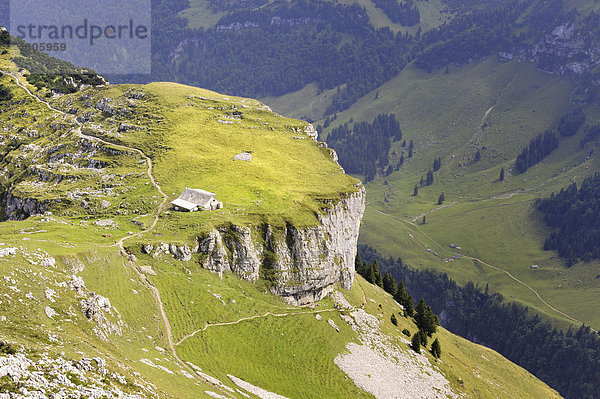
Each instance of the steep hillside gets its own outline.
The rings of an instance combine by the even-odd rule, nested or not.
[[[520,175],[514,169],[516,157],[533,137],[557,126],[560,118],[570,109],[569,97],[572,85],[568,80],[538,71],[528,62],[500,62],[494,56],[486,61],[431,74],[410,67],[392,81],[378,89],[380,97],[374,101],[375,92],[366,96],[347,112],[341,113],[326,131],[349,121],[369,121],[378,114],[388,112],[398,116],[406,140],[415,142],[414,154],[396,173],[378,178],[367,186],[369,202],[362,231],[364,242],[391,256],[400,256],[414,266],[431,267],[447,273],[459,282],[478,282],[534,308],[554,319],[570,323],[574,319],[596,326],[598,321],[587,309],[597,296],[596,263],[581,263],[569,269],[553,252],[541,250],[548,230],[532,206],[532,201],[565,187],[573,180],[580,182],[598,170],[598,160],[591,146],[580,148],[583,128],[574,136],[560,139],[558,148],[540,164]],[[431,186],[421,187],[417,197],[412,190],[439,157],[442,165]],[[480,259],[475,262],[466,259],[448,263],[443,260],[457,251],[447,246],[453,243],[460,245],[462,255]],[[597,124],[598,106],[592,102],[583,107],[589,125]],[[394,163],[406,149],[396,142],[392,150],[398,154],[389,161]],[[442,191],[446,199],[441,206],[436,204]],[[438,257],[424,252],[427,247],[439,253]],[[505,181],[498,181],[502,167],[506,173]],[[540,265],[540,270],[532,270],[530,265]],[[536,292],[548,303],[551,308],[537,297]],[[507,275],[503,270],[511,273],[519,282]],[[392,235],[381,233],[385,231],[397,231]]]
[[[3,220],[0,224],[0,265],[3,281],[0,290],[0,394],[13,398],[74,394],[84,397],[240,398],[245,397],[384,397],[409,393],[411,397],[559,397],[553,390],[497,354],[441,330],[435,335],[442,343],[442,361],[437,361],[426,351],[414,354],[401,330],[417,331],[413,321],[402,316],[400,306],[388,295],[353,275],[358,229],[364,205],[364,191],[358,181],[344,174],[335,160],[335,153],[316,141],[308,124],[280,117],[256,101],[229,97],[191,87],[169,84],[88,87],[69,95],[52,95],[48,88],[29,85],[27,76],[8,59],[19,51],[12,46],[0,59],[2,97],[1,180]],[[182,214],[166,207],[186,186],[214,190],[224,209]],[[252,161],[233,160],[241,152],[252,153]],[[394,313],[398,320],[397,328],[389,319]]]

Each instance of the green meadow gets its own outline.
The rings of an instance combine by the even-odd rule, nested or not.
[[[580,263],[568,269],[554,251],[542,251],[543,241],[549,232],[533,205],[536,198],[545,197],[576,181],[581,182],[600,168],[600,161],[596,155],[588,157],[589,149],[580,149],[581,131],[569,138],[561,138],[559,148],[537,165],[520,175],[513,171],[516,156],[536,135],[557,126],[559,118],[570,109],[571,83],[566,79],[539,71],[528,61],[502,62],[494,56],[463,66],[450,66],[447,74],[444,70],[427,73],[411,65],[393,79],[362,98],[348,110],[340,113],[323,134],[324,139],[331,129],[345,123],[370,122],[380,113],[393,113],[400,121],[404,139],[415,141],[414,156],[406,159],[404,166],[389,176],[378,178],[367,184],[367,208],[361,231],[361,243],[373,246],[385,256],[401,257],[413,267],[438,269],[461,283],[471,281],[501,293],[509,300],[514,300],[534,308],[546,317],[564,327],[582,322],[600,329],[600,316],[588,310],[598,305],[600,282],[600,262]],[[467,259],[446,263],[443,258],[454,255],[450,242],[461,246],[463,255],[471,256],[510,273],[526,285],[519,283],[505,273]],[[443,165],[435,175],[433,185],[419,188],[419,196],[413,196],[413,189],[440,156]],[[292,94],[267,101],[276,109],[285,113],[288,106],[300,100]],[[598,123],[600,113],[596,105],[584,105],[588,125]],[[398,141],[392,145],[391,163],[396,162],[404,150]],[[304,104],[323,101],[305,88],[298,93],[304,93]],[[571,319],[547,307],[527,285],[531,287],[551,306],[569,315]],[[445,208],[436,211],[438,198],[443,191]],[[506,180],[499,182],[500,168],[505,168]],[[438,257],[426,252],[427,247],[438,252]],[[318,116],[307,108],[300,113]],[[482,158],[476,162],[475,155],[479,149]],[[539,270],[532,270],[530,265],[539,265]],[[425,214],[426,225],[421,224]]]

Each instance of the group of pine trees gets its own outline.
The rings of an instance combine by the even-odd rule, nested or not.
[[[531,167],[542,161],[547,156],[553,152],[559,146],[558,137],[554,131],[547,131],[531,140],[529,146],[525,147],[517,158],[515,167],[519,173],[524,173]]]
[[[569,137],[575,135],[576,133],[585,122],[586,117],[581,107],[578,107],[561,117],[557,129],[560,135],[564,137]]]
[[[536,207],[544,216],[544,220],[553,230],[544,243],[544,250],[557,250],[560,256],[566,259],[567,265],[572,265],[580,260],[589,261],[593,259],[600,259],[600,174],[596,174],[587,179],[578,188],[576,183],[571,184],[567,189],[562,189],[558,194],[552,193],[549,198],[538,200]]]
[[[428,170],[425,178],[421,177],[419,184],[415,184],[413,191],[413,196],[418,196],[419,191],[419,187],[430,186],[434,183],[434,172],[436,172],[440,169],[442,164],[441,157],[434,159],[433,165],[433,169]],[[441,193],[438,199],[438,204],[441,205],[444,200],[444,193]],[[412,139],[411,144],[412,146]]]
[[[559,139],[556,132],[563,137],[569,137],[574,135],[586,121],[586,117],[582,109],[578,107],[562,116],[558,124],[556,131],[549,130],[531,140],[529,146],[525,147],[517,158],[515,166],[516,170],[520,173],[524,173],[531,167],[537,164],[554,151],[559,145]],[[587,126],[584,137],[580,143],[582,147],[588,142],[600,137],[600,127]],[[500,181],[505,177],[502,173]]]
[[[418,24],[420,21],[420,13],[418,8],[414,5],[412,0],[406,0],[400,4],[397,0],[373,0],[373,2],[377,8],[381,8],[393,23],[399,23],[404,26],[412,26]]]
[[[406,287],[412,294],[424,298],[434,313],[444,315],[440,323],[448,330],[465,338],[494,349],[513,362],[523,367],[556,390],[564,397],[570,399],[595,399],[600,397],[600,385],[596,383],[600,370],[600,336],[584,324],[578,329],[569,328],[564,331],[551,325],[533,310],[513,302],[506,302],[500,294],[489,292],[487,285],[483,290],[471,283],[461,286],[444,274],[430,270],[419,270],[409,267],[399,258],[385,258],[368,246],[360,246],[359,251],[363,260],[372,263],[377,262],[383,270],[389,271],[396,279],[404,281]]]
[[[400,304],[404,310],[404,316],[413,318],[418,330],[412,337],[411,346],[419,354],[422,346],[426,347],[428,343],[428,338],[432,337],[440,323],[439,319],[425,301],[422,297],[415,308],[413,297],[408,293],[402,280],[398,282],[396,280],[390,272],[381,273],[379,262],[376,258],[371,264],[362,261],[360,254],[357,254],[355,262],[355,268],[358,274],[365,278],[371,284],[377,285],[393,296],[396,302]],[[431,348],[432,355],[436,358],[441,357],[441,346],[437,337],[433,342]],[[395,315],[391,315],[391,322],[397,326],[397,320]],[[396,261],[401,263],[401,258]]]
[[[336,150],[340,163],[348,173],[364,175],[364,182],[372,181],[380,173],[390,173],[393,168],[389,163],[389,154],[392,142],[401,140],[402,134],[399,122],[393,114],[379,114],[371,123],[363,122],[357,123],[351,128],[345,124],[333,129],[327,138],[328,145]]]
[[[425,304],[425,300],[421,298],[415,309],[414,320],[419,330],[413,335],[411,342],[412,349],[419,353],[421,346],[427,347],[428,338],[431,338],[436,331],[439,324],[439,319],[433,312],[429,306]],[[441,346],[437,337],[431,345],[431,353],[435,358],[439,358],[441,355]]]

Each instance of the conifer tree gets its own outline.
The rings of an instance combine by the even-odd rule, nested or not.
[[[386,272],[383,277],[383,287],[385,291],[389,293],[393,296],[395,295],[398,288],[397,289],[397,284],[395,278],[388,272]]]
[[[413,191],[413,196],[418,196],[418,186],[416,183]]]
[[[368,272],[365,277],[368,282],[372,284],[374,284],[376,280],[375,270],[374,269],[373,265],[370,265],[368,269]]]
[[[412,338],[411,341],[411,346],[413,350],[417,353],[420,353],[421,341],[420,335],[417,333],[415,333]]]
[[[401,279],[399,283],[398,283],[396,292],[394,296],[395,301],[397,302],[404,307],[405,307],[405,303],[407,302],[409,296],[405,288],[404,282]]]
[[[396,294],[394,296],[395,301],[402,305],[404,309],[407,317],[412,317],[414,313],[414,305],[412,296],[407,293],[404,283],[401,279],[397,286]]]
[[[358,274],[364,277],[365,277],[365,274],[364,265],[360,256],[360,253],[357,252],[355,259],[355,269]]]
[[[382,288],[383,288],[383,282],[382,275],[380,271],[379,263],[376,259],[373,265],[373,266],[375,278],[374,283],[378,286]]]
[[[436,331],[439,324],[439,319],[433,312],[429,306],[425,304],[425,302],[422,297],[416,308],[416,312],[414,318],[418,328],[426,334],[431,337]]]
[[[440,205],[442,205],[445,199],[445,196],[443,192],[442,192],[439,197],[438,200],[437,204]]]
[[[427,173],[426,184],[428,186],[432,185],[434,181],[434,175],[432,171],[430,169]]]
[[[504,181],[505,177],[505,172],[504,168],[501,168],[500,174],[499,181]]]
[[[411,317],[415,314],[414,301],[412,295],[408,295],[408,298],[404,307],[405,307],[405,311],[407,315],[407,316]]]
[[[404,155],[403,153],[400,157],[399,161],[397,165],[396,170],[400,170],[400,169],[403,165],[405,161]]]
[[[439,341],[437,337],[433,342],[431,348],[431,352],[433,356],[437,359],[439,359],[441,356],[441,346]]]

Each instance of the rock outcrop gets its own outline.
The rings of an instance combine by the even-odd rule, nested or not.
[[[32,198],[22,198],[15,196],[10,192],[6,194],[4,202],[4,217],[9,220],[23,220],[32,215],[41,214],[45,213],[49,209],[49,205]]]
[[[328,204],[317,217],[319,223],[314,226],[302,227],[298,228],[289,224],[283,228],[275,228],[271,226],[260,226],[255,228],[235,226],[215,229],[199,240],[198,252],[204,255],[201,261],[204,268],[218,273],[232,272],[245,279],[255,282],[260,276],[270,282],[272,292],[283,297],[288,302],[297,306],[318,301],[331,292],[336,284],[348,290],[353,285],[355,259],[360,225],[365,206],[365,189],[361,186],[357,192],[348,195],[336,202]]]
[[[216,228],[198,238],[197,244],[193,246],[162,243],[144,245],[142,251],[154,258],[167,255],[179,260],[187,261],[198,258],[203,268],[218,273],[233,273],[244,279],[255,282],[261,277],[269,282],[271,292],[282,297],[290,304],[301,305],[318,301],[331,292],[336,284],[346,289],[352,288],[354,276],[354,266],[360,225],[365,207],[365,189],[361,184],[355,192],[346,195],[338,200],[324,203],[323,209],[317,216],[317,223],[313,226],[296,227],[289,223],[284,227],[276,227],[265,224],[251,227],[232,225]]]
[[[579,76],[590,71],[598,66],[600,62],[600,41],[595,31],[596,25],[594,21],[586,19],[582,25],[577,27],[575,22],[565,22],[557,26],[550,32],[544,35],[530,50],[530,54],[533,60],[537,61],[541,68],[549,71],[571,76]]]

